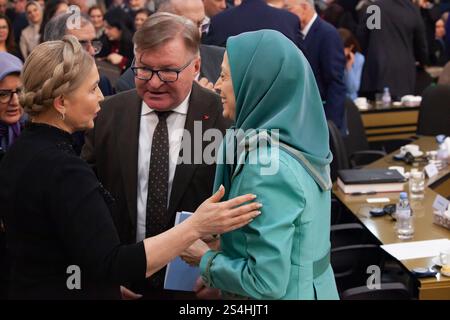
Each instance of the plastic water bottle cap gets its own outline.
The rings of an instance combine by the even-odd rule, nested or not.
[[[437,135],[436,138],[436,140],[438,143],[439,144],[443,143],[446,137],[445,135],[441,134],[442,135]]]
[[[408,197],[408,196],[407,192],[401,192],[400,195],[400,199],[407,199]]]

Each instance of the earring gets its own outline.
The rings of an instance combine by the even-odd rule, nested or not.
[[[64,121],[65,119],[65,114],[63,111],[61,114],[61,120]]]

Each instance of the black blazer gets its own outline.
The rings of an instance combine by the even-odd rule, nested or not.
[[[335,27],[325,21],[319,17],[316,18],[310,29],[304,41],[304,44],[307,55],[306,56],[313,70],[315,77],[324,105],[325,112],[327,119],[331,119],[343,134],[346,130],[344,106],[346,94],[346,89],[344,81],[344,73],[346,61],[344,54],[344,49],[342,41]]]
[[[38,124],[30,124],[10,149],[0,164],[0,220],[4,218],[8,251],[11,263],[10,288],[10,297],[14,299],[107,299],[120,298],[119,284],[145,279],[146,259],[143,242],[122,247],[111,217],[109,206],[113,204],[112,198],[100,185],[94,173],[85,162],[76,156],[71,144],[71,135],[54,127]],[[80,287],[75,289],[68,287],[67,283],[77,283],[68,278],[73,274],[76,279],[77,273],[68,267],[79,266]]]
[[[116,205],[113,216],[122,243],[134,243],[136,239],[138,162],[139,127],[140,123],[142,101],[134,89],[123,92],[111,97],[103,102],[102,109],[97,118],[95,128],[87,133],[86,142],[81,155],[95,170],[100,181],[116,200]],[[176,212],[181,210],[194,211],[207,198],[212,194],[212,190],[215,172],[215,165],[201,164],[179,164],[176,168],[169,204],[168,212],[171,218],[166,229],[173,227]],[[202,88],[194,82],[190,99],[185,128],[194,138],[194,121],[202,121],[202,131],[215,127],[223,132],[232,124],[223,118],[221,104],[219,96],[209,90]],[[203,149],[208,145],[204,142]]]
[[[204,77],[214,84],[220,76],[221,68],[221,64],[223,60],[225,49],[221,47],[208,45],[200,45],[200,55],[201,59],[200,74],[200,78]],[[116,84],[116,91],[121,92],[129,90],[135,88],[134,75],[132,70],[129,68],[121,75]]]
[[[264,0],[244,0],[241,5],[226,10],[212,17],[208,33],[204,36],[203,43],[225,47],[228,37],[237,35],[246,32],[264,29],[272,29],[280,32],[291,40],[302,50],[302,46],[300,32],[300,22],[298,17],[290,12],[269,6]]]
[[[409,94],[414,94],[416,75],[416,60],[422,65],[426,63],[428,54],[424,24],[418,8],[409,0],[380,0],[375,3],[379,6],[381,13],[381,29],[368,30],[366,22],[370,16],[366,16],[359,28],[359,36],[366,58],[363,71],[360,92],[365,93],[382,92],[384,87],[389,87],[391,95],[397,98]]]

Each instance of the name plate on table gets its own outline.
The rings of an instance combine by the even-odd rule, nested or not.
[[[435,164],[430,164],[426,166],[425,165],[424,169],[429,179],[437,175],[438,173],[438,169]]]
[[[435,199],[433,204],[433,208],[438,211],[442,212],[446,211],[450,203],[450,201],[443,197],[439,195],[437,195]]]

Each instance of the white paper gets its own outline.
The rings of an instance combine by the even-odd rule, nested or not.
[[[450,250],[450,239],[437,239],[439,240],[417,241],[413,242],[399,243],[386,245],[382,245],[381,248],[399,260],[404,260],[421,258],[432,257],[438,256],[441,251]]]
[[[385,203],[390,202],[390,199],[388,198],[368,198],[365,200],[369,203]]]

